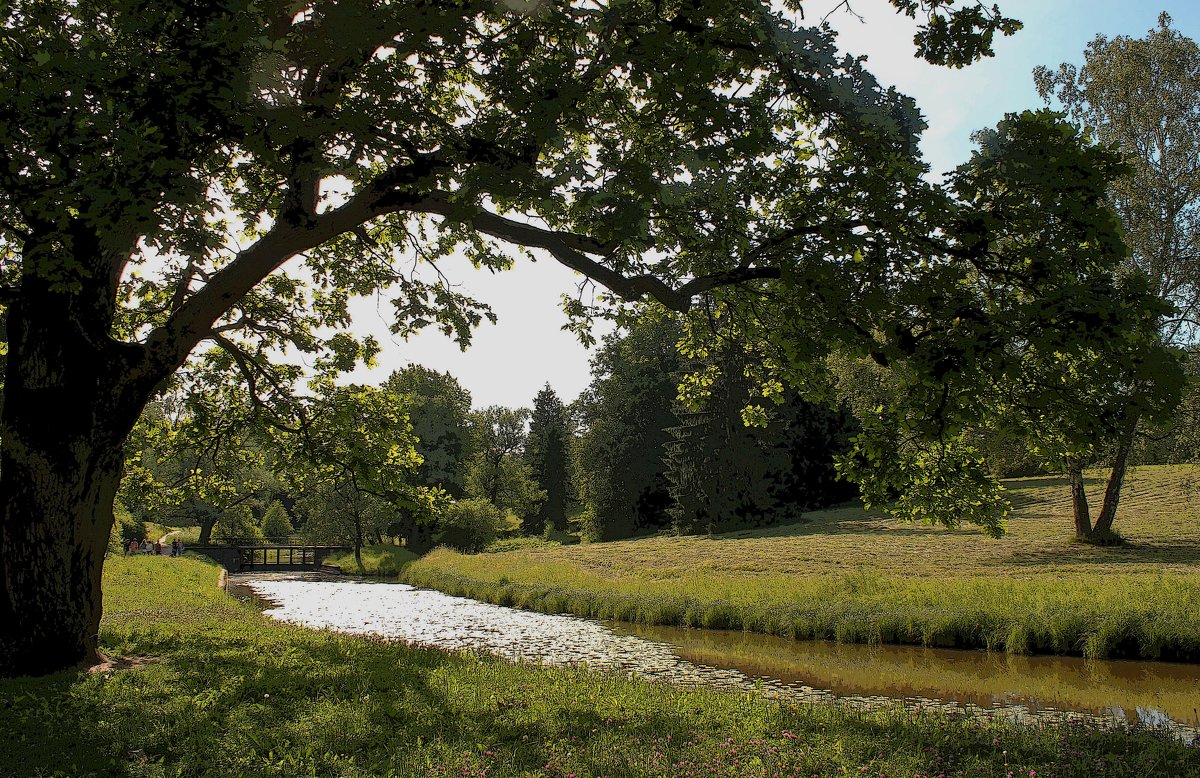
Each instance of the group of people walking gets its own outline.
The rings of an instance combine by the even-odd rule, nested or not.
[[[140,540],[134,539],[129,541],[125,549],[125,556],[141,554],[152,555],[162,555],[166,549],[160,539],[152,542],[144,538]],[[182,540],[174,539],[170,542],[169,553],[171,557],[181,556],[184,550],[184,544]]]

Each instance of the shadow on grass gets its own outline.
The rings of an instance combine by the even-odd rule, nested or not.
[[[516,774],[537,772],[564,749],[607,775],[632,769],[617,741],[627,738],[646,740],[693,732],[702,710],[671,713],[642,705],[636,717],[621,718],[624,708],[616,701],[605,711],[577,691],[598,681],[568,670],[533,673],[497,659],[414,648],[371,638],[341,636],[282,627],[279,635],[240,637],[236,629],[154,630],[131,636],[137,650],[159,660],[105,673],[65,673],[51,678],[0,680],[0,728],[11,740],[0,749],[0,776],[260,775],[337,774],[349,763],[372,774],[426,775],[431,765],[484,767],[502,751],[507,768]]]
[[[290,743],[303,742],[305,753],[326,761],[365,750],[380,736],[382,727],[395,728],[394,716],[364,717],[370,727],[339,727],[362,715],[346,709],[368,710],[362,700],[373,692],[390,692],[419,710],[436,710],[438,696],[426,683],[431,671],[463,663],[464,659],[359,640],[350,652],[344,639],[317,634],[295,642],[241,640],[235,635],[182,634],[176,630],[167,629],[126,636],[142,652],[157,655],[160,661],[105,673],[66,673],[47,678],[0,680],[0,730],[17,738],[0,749],[0,776],[95,775],[161,774],[162,765],[183,775],[257,774],[251,765],[266,762],[271,752],[284,753]],[[400,730],[431,739],[444,731],[431,717],[411,717]]]
[[[852,518],[817,518],[810,522],[751,530],[744,530],[712,535],[712,540],[728,540],[814,536],[855,535],[866,537],[925,536],[942,533],[973,534],[983,534],[978,528],[968,526],[953,528],[923,524],[903,524],[890,521],[881,515],[859,516]]]
[[[102,708],[89,696],[76,694],[76,687],[88,674],[72,671],[41,678],[0,679],[0,728],[4,741],[0,746],[0,778],[15,778],[53,774],[60,770],[69,770],[65,774],[119,775],[128,755],[114,753],[110,742],[93,725],[103,714]]]
[[[1004,486],[1010,494],[1023,492],[1037,489],[1054,488],[1068,489],[1068,481],[1065,475],[1048,475],[1004,480]],[[1097,486],[1104,483],[1104,479],[1098,476],[1084,476],[1085,486]]]
[[[1123,545],[1102,547],[1080,543],[1065,542],[1061,547],[1049,549],[1019,549],[1005,556],[983,561],[979,564],[1000,567],[1033,567],[1041,569],[1066,565],[1098,566],[1121,565],[1160,565],[1166,563],[1189,565],[1200,565],[1200,547],[1195,544],[1142,544],[1130,542]]]

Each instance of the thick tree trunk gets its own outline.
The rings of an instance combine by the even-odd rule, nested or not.
[[[1126,473],[1128,457],[1132,448],[1139,418],[1134,414],[1127,422],[1117,442],[1117,448],[1107,484],[1101,511],[1092,530],[1092,535],[1097,537],[1110,535],[1117,512],[1124,478]]]
[[[113,517],[113,503],[121,476],[122,454],[119,445],[98,451],[83,435],[48,446],[44,440],[14,441],[5,435],[0,464],[4,532],[0,536],[0,565],[4,578],[4,597],[0,599],[0,675],[39,675],[95,660],[101,611],[100,577]],[[54,460],[75,462],[65,469]]]
[[[197,543],[202,546],[209,545],[211,541],[211,534],[217,522],[215,515],[212,519],[206,519],[201,522],[200,527],[200,531]]]
[[[1080,539],[1090,537],[1092,530],[1090,511],[1085,490],[1085,484],[1081,465],[1075,460],[1068,458],[1065,462],[1065,467],[1069,480],[1076,535]]]
[[[134,424],[151,387],[138,399],[129,382],[129,349],[109,339],[107,323],[54,284],[35,280],[24,282],[22,299],[8,310],[9,351],[4,378],[4,401],[0,416],[0,638],[0,676],[47,674],[96,659],[101,609],[101,572],[113,519],[113,504],[123,469],[122,443]]]

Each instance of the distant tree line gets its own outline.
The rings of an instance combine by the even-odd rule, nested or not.
[[[678,400],[680,378],[697,364],[685,365],[676,348],[682,321],[660,312],[605,340],[593,359],[593,383],[575,403],[567,406],[548,383],[533,399],[532,408],[472,407],[470,394],[451,376],[415,364],[395,372],[379,386],[337,385],[322,377],[311,382],[309,395],[274,405],[263,404],[241,389],[223,352],[215,351],[178,379],[145,414],[129,444],[117,534],[137,534],[143,521],[197,528],[197,541],[247,543],[289,539],[361,547],[374,543],[402,543],[420,554],[440,542],[473,552],[506,535],[602,541],[652,532],[722,532],[798,520],[803,512],[851,497],[855,489],[836,480],[832,457],[846,448],[853,422],[848,414],[822,409],[791,394],[768,413],[765,427],[746,426],[741,415],[751,391],[731,352],[717,359],[721,375],[704,405],[690,408]]]
[[[848,459],[861,422],[890,399],[889,374],[869,360],[830,359],[831,402],[818,405],[785,388],[766,403],[752,370],[760,357],[733,341],[699,355],[681,356],[686,327],[682,317],[649,307],[599,344],[592,361],[592,383],[568,406],[547,383],[527,408],[471,407],[471,396],[453,376],[414,364],[395,372],[379,386],[339,386],[318,378],[303,409],[263,406],[242,391],[218,351],[199,363],[147,410],[131,439],[114,539],[145,536],[144,521],[197,528],[199,543],[283,540],[352,545],[396,542],[421,554],[439,543],[478,552],[498,538],[523,536],[598,542],[654,533],[720,533],[802,521],[804,513],[855,498],[858,488],[837,472]],[[1055,472],[1026,436],[982,426],[968,436],[996,477]],[[1199,448],[1191,419],[1198,404],[1195,391],[1187,393],[1174,422],[1137,440],[1133,462],[1195,461]],[[698,401],[681,399],[680,386],[690,377],[705,387]]]

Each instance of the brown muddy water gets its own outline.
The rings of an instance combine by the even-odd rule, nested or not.
[[[871,646],[795,640],[747,633],[633,625],[519,610],[401,584],[309,573],[252,573],[229,577],[235,592],[259,598],[270,617],[307,626],[384,637],[441,649],[489,652],[515,661],[599,668],[682,684],[718,686],[813,703],[835,702],[865,708],[902,705],[915,709],[938,709],[965,715],[1009,717],[1032,722],[1074,720],[1164,728],[1189,741],[1200,740],[1200,665],[1129,661],[1090,661],[1068,657],[1025,657],[983,652],[899,646]]]

